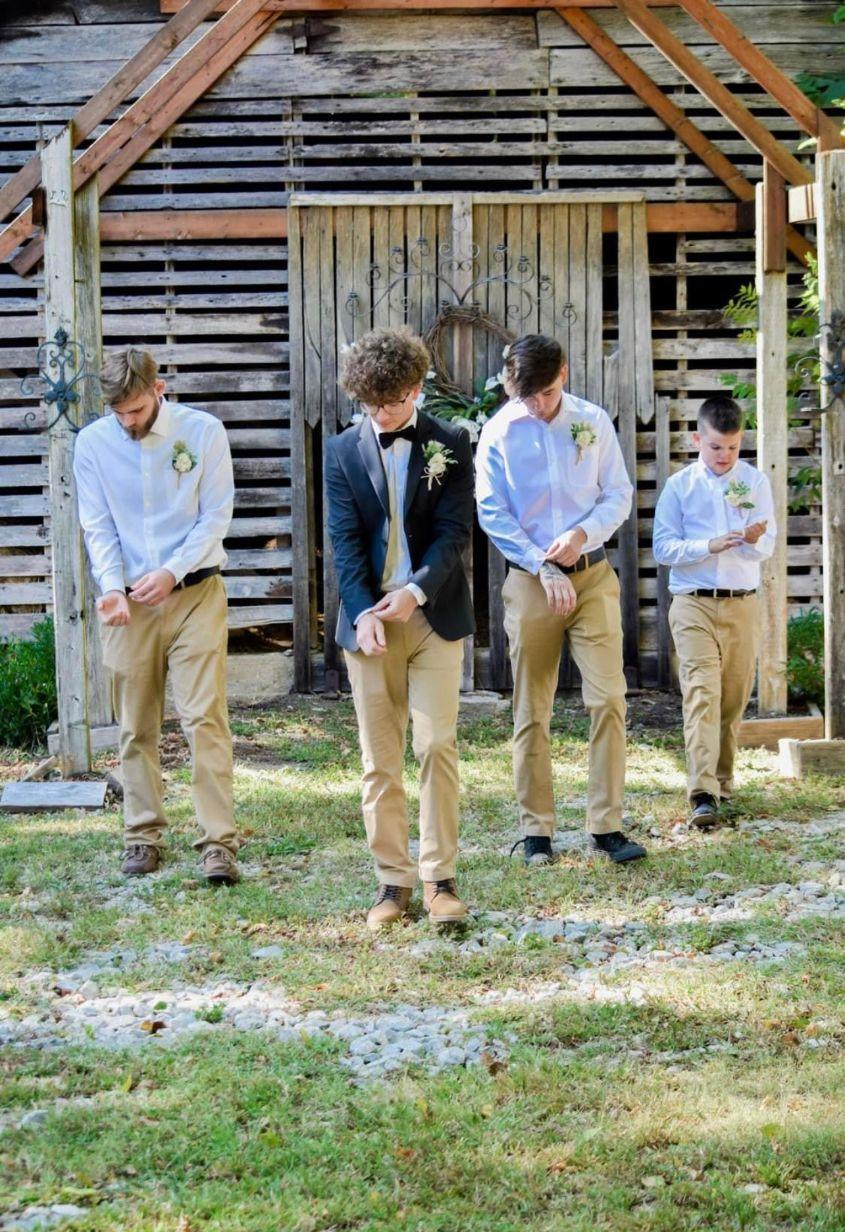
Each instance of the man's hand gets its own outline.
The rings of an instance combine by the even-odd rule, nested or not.
[[[130,607],[125,593],[117,590],[112,590],[99,597],[96,601],[96,609],[101,623],[105,626],[124,626],[129,624],[131,619]]]
[[[554,539],[546,552],[545,560],[557,563],[567,567],[574,565],[581,555],[583,547],[587,541],[587,534],[579,525]]]
[[[744,541],[749,544],[755,544],[762,536],[765,532],[767,525],[767,521],[763,520],[747,525],[744,531]]]
[[[356,633],[359,649],[367,656],[381,655],[386,653],[386,637],[382,620],[371,611],[364,614],[357,622]]]
[[[744,536],[742,531],[730,531],[725,534],[709,541],[708,548],[711,554],[717,554],[735,547],[742,545],[745,541]]]
[[[565,616],[572,612],[576,606],[577,596],[570,579],[552,564],[546,563],[541,566],[538,576],[546,595],[550,609],[555,614]]]
[[[165,600],[177,584],[174,576],[169,570],[162,568],[150,572],[142,577],[131,590],[129,597],[135,602],[152,606],[156,606]]]
[[[386,593],[371,611],[383,621],[397,621],[403,623],[407,622],[419,605],[417,598],[406,586],[402,588]]]

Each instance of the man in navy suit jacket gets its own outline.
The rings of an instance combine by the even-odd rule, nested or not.
[[[403,765],[409,709],[413,723],[413,748],[421,766],[419,875],[424,882],[424,905],[434,923],[457,921],[467,916],[454,881],[458,833],[458,770],[456,732],[464,637],[473,631],[472,604],[461,557],[470,540],[473,512],[473,471],[470,439],[466,432],[415,409],[431,358],[421,340],[401,330],[377,330],[364,336],[346,351],[340,384],[366,411],[361,421],[326,444],[327,515],[341,597],[336,639],[344,649],[357,715],[364,767],[362,805],[369,846],[375,861],[380,888],[366,921],[373,931],[399,920],[408,907],[418,871],[410,859]]]

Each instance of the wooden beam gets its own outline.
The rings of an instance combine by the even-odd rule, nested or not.
[[[373,12],[393,9],[412,10],[482,12],[501,10],[541,10],[549,7],[548,0],[401,0],[392,6],[385,0],[264,0],[263,8],[276,14],[295,13],[299,14]],[[591,8],[612,8],[615,0],[570,0],[573,6]],[[177,13],[187,0],[160,0],[160,9],[163,14]],[[672,7],[677,5],[678,0],[645,0],[652,7]],[[236,0],[218,0],[216,12],[224,12],[231,8]]]
[[[185,4],[180,4],[175,16],[155,33],[149,41],[95,94],[75,113],[70,122],[73,146],[77,146],[95,130],[125,99],[200,23],[211,15],[218,6],[216,0],[186,0]],[[41,178],[41,154],[36,152],[0,189],[0,221],[6,218],[11,211],[38,186]]]
[[[783,776],[789,778],[802,778],[809,771],[816,773],[828,773],[840,776],[845,772],[845,740],[813,739],[803,740],[783,739],[779,741],[780,763],[780,771]]]
[[[627,16],[629,20],[700,93],[713,106],[737,129],[754,148],[778,170],[787,182],[795,184],[808,183],[812,178],[811,174],[719,80],[701,62],[695,53],[671,33],[659,17],[648,9],[642,0],[614,0],[615,5]]]
[[[799,222],[804,223],[814,221],[817,215],[816,198],[816,183],[787,189],[788,203],[788,217],[790,222]]]
[[[64,776],[90,771],[91,761],[87,714],[84,619],[85,597],[85,568],[73,473],[74,432],[66,417],[57,418],[55,405],[46,404],[48,419],[56,419],[48,434],[52,544],[52,569],[58,702],[59,757]],[[77,339],[76,307],[74,289],[74,218],[71,162],[72,150],[70,129],[66,127],[42,150],[42,165],[47,207],[47,221],[44,278],[45,335],[49,343],[58,330],[64,330],[70,339]]]
[[[845,148],[837,123],[817,107],[730,19],[725,12],[720,10],[709,0],[678,0],[679,5],[732,55],[739,65],[771,95],[807,134],[823,140],[829,148]]]
[[[101,239],[110,242],[149,240],[246,239],[284,239],[287,234],[287,213],[285,209],[259,208],[247,209],[136,211],[115,212],[107,211],[101,214],[100,229]]]
[[[555,10],[605,62],[678,137],[741,201],[751,203],[755,197],[755,187],[742,173],[667,96],[630,56],[615,43],[584,9],[568,6]],[[794,229],[790,228],[789,239],[790,250],[804,263],[813,251],[812,246]]]
[[[760,642],[758,676],[759,709],[763,715],[787,713],[786,661],[787,657],[787,544],[786,540],[788,471],[787,347],[786,206],[785,184],[777,171],[765,163],[763,184],[757,186],[756,283],[758,298],[757,356],[757,465],[771,482],[775,520],[778,532],[773,556],[762,565],[760,591]]]
[[[845,738],[845,554],[842,541],[845,524],[845,407],[840,399],[822,414],[823,607],[824,612],[825,734],[828,740]],[[830,326],[835,313],[845,313],[845,151],[837,150],[818,156],[818,202],[820,333],[820,355],[823,373],[841,365],[841,352]],[[822,407],[831,399],[831,390],[822,384]]]
[[[102,319],[98,184],[95,176],[74,194],[74,286],[77,339],[83,349],[89,377],[80,384],[79,418],[82,423],[101,414],[103,406],[98,377],[102,359]],[[107,672],[104,666],[96,605],[96,590],[89,561],[84,561],[85,579],[84,614],[84,646],[87,687],[87,726],[106,724],[112,722],[111,690]]]
[[[79,189],[97,170],[104,169],[100,179],[101,193],[105,192],[204,91],[262,34],[274,23],[277,15],[261,13],[262,0],[238,0],[231,11],[219,21],[74,162],[74,187]],[[0,261],[5,260],[32,233],[32,208],[24,211],[0,233]],[[19,260],[18,272],[25,273],[40,257],[44,244],[37,240]],[[131,151],[128,162],[117,161],[124,151]],[[110,172],[105,165],[110,158],[116,164]],[[244,29],[252,30],[252,37],[244,38]]]

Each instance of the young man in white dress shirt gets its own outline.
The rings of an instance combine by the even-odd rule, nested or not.
[[[753,685],[758,647],[758,614],[756,597],[761,561],[772,555],[776,534],[769,478],[739,457],[742,438],[742,412],[735,401],[723,395],[707,399],[699,409],[698,430],[692,437],[700,453],[697,460],[671,476],[659,498],[654,518],[654,555],[659,564],[670,567],[669,587],[673,597],[668,617],[678,657],[682,695],[691,821],[700,828],[711,828],[718,820],[718,802],[731,796],[738,728]]]
[[[239,880],[232,783],[232,749],[226,702],[227,599],[220,571],[226,560],[222,542],[231,521],[234,490],[232,464],[225,428],[213,415],[167,401],[154,356],[144,348],[128,346],[109,354],[101,371],[102,396],[112,411],[82,430],[76,444],[74,464],[81,523],[96,585],[105,665],[109,672],[117,721],[124,792],[125,849],[121,871],[130,876],[153,872],[161,865],[165,818],[158,751],[166,675],[170,674],[176,706],[191,750],[193,799],[200,835],[194,846],[200,849],[202,872],[211,883],[231,884]]]
[[[527,865],[551,863],[555,813],[550,746],[550,724],[564,637],[582,676],[582,697],[591,717],[586,823],[591,849],[620,864],[646,855],[644,848],[621,833],[625,768],[626,685],[623,668],[622,631],[618,580],[606,557],[604,545],[629,514],[633,491],[611,421],[603,408],[563,392],[569,369],[559,342],[543,335],[526,335],[505,350],[504,385],[510,399],[483,427],[476,455],[478,516],[482,527],[511,565],[502,591],[514,682],[514,778]]]

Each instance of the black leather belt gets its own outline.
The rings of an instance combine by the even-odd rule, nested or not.
[[[210,577],[220,573],[220,565],[215,565],[186,574],[184,578],[174,586],[173,590],[180,590],[197,584]],[[131,595],[132,588],[126,588],[126,594]]]
[[[756,594],[756,589],[747,590],[735,589],[696,589],[691,592],[687,592],[697,597],[724,598],[731,598],[744,597]]]
[[[554,562],[547,563],[555,563],[557,568],[561,570],[564,574],[570,574],[583,571],[606,558],[606,549],[602,546],[588,553],[584,554],[571,566],[563,566]],[[509,562],[509,566],[524,572],[527,572],[524,567],[513,562]]]

